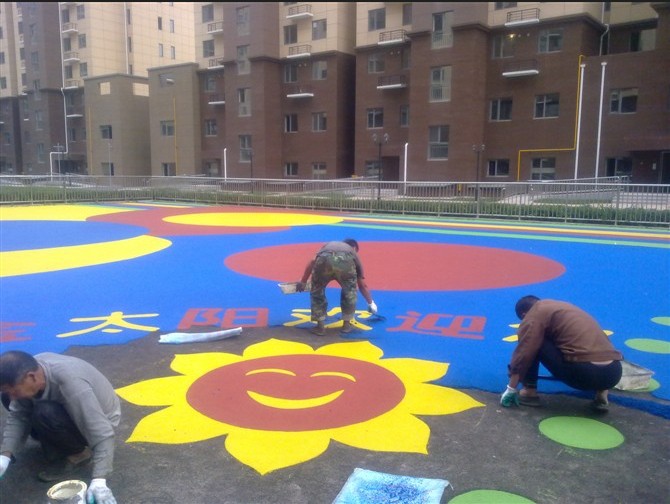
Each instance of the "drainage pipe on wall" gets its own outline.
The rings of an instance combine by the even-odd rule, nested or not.
[[[575,141],[575,160],[574,175],[574,179],[578,179],[578,169],[579,157],[580,139],[581,123],[582,107],[583,99],[584,77],[584,72],[585,64],[581,63],[580,66],[580,75],[579,82],[580,80],[579,96],[578,107],[576,136]]]
[[[599,115],[597,137],[597,147],[595,165],[595,177],[597,182],[599,167],[600,149],[601,143],[602,121],[603,107],[604,89],[605,73],[607,62],[603,61],[601,64],[601,79],[600,96]]]

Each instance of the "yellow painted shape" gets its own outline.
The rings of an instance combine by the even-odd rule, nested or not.
[[[211,213],[199,213],[180,215],[165,217],[163,221],[179,224],[206,226],[237,227],[278,227],[291,226],[314,225],[333,224],[341,222],[343,218],[332,216],[292,213],[256,213],[252,212],[246,213],[242,212],[238,213],[234,212],[215,212]]]
[[[442,415],[458,413],[472,408],[485,406],[463,392],[426,382],[444,376],[449,364],[408,358],[383,360],[383,351],[369,342],[335,343],[315,349],[304,343],[271,339],[247,346],[242,356],[223,353],[181,354],[176,356],[171,367],[183,375],[149,379],[116,390],[121,398],[140,406],[167,406],[140,420],[127,442],[149,442],[169,444],[190,443],[226,435],[225,447],[232,456],[262,474],[308,461],[324,453],[332,440],[357,448],[387,452],[427,453],[430,430],[429,426],[414,415]],[[209,418],[190,406],[185,398],[190,386],[202,376],[218,367],[264,357],[296,354],[301,355],[328,355],[365,361],[383,367],[396,375],[405,387],[405,396],[397,406],[383,414],[363,422],[336,428],[296,432],[268,431],[229,425]],[[334,368],[323,372],[338,373]],[[307,403],[300,403],[299,407],[308,407]]]
[[[81,205],[37,205],[35,206],[0,206],[0,220],[4,221],[15,220],[32,220],[55,221],[84,221],[89,218],[95,216],[123,212],[136,211],[133,209],[122,209],[114,207],[93,206]]]
[[[516,334],[514,334],[503,338],[502,340],[506,342],[517,342],[518,340],[518,335]]]
[[[40,249],[0,252],[0,277],[14,276],[63,270],[74,268],[103,264],[136,258],[163,250],[171,245],[170,240],[144,235],[137,237],[113,241],[82,245]]]

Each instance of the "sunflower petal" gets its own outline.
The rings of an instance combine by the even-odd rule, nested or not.
[[[140,421],[127,441],[132,442],[151,442],[165,444],[177,444],[201,441],[224,435],[228,433],[231,427],[226,424],[211,419],[197,412],[184,403],[164,409],[145,417]]]
[[[171,369],[184,375],[193,376],[200,376],[214,369],[239,361],[243,358],[237,355],[219,352],[209,352],[211,353],[187,354],[176,354],[170,365]]]
[[[358,342],[336,343],[323,346],[316,351],[317,354],[321,354],[352,358],[354,359],[361,360],[378,361],[383,355],[383,351],[379,348],[366,341],[362,341]]]
[[[171,377],[165,377],[146,380],[140,382],[116,389],[116,393],[125,400],[131,403],[144,406],[165,406],[184,401],[185,394],[193,381],[183,376],[175,376]]]
[[[272,471],[305,462],[322,454],[328,447],[330,440],[329,436],[321,431],[299,432],[285,432],[235,429],[226,439],[225,446],[229,453],[243,463],[253,468],[262,475]]]
[[[409,413],[421,415],[442,415],[459,413],[475,407],[483,407],[484,405],[466,394],[455,389],[440,386],[432,384],[406,384],[407,389],[404,400],[398,407],[405,407]]]
[[[332,435],[334,440],[353,447],[369,450],[388,452],[406,452],[426,454],[430,431],[429,427],[421,420],[413,416],[395,410],[371,420],[336,430]]]
[[[448,371],[449,364],[435,361],[429,361],[411,358],[394,358],[382,360],[379,364],[390,370],[405,382],[409,381],[413,383],[434,381],[443,377]]]
[[[279,340],[273,338],[269,340],[251,345],[246,348],[243,354],[245,359],[250,359],[271,356],[297,354],[310,354],[314,352],[313,348],[307,344],[289,341]]]

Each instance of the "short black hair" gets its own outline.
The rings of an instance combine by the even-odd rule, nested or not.
[[[524,316],[539,299],[537,296],[532,295],[528,295],[523,297],[518,300],[515,306],[515,310],[516,314],[519,319],[523,319]]]
[[[355,239],[351,238],[347,238],[343,240],[343,242],[348,244],[349,245],[357,251],[359,250],[359,246],[357,241]]]
[[[32,355],[25,352],[19,351],[8,351],[0,356],[0,386],[14,386],[23,379],[28,372],[35,371],[40,367],[37,361]]]

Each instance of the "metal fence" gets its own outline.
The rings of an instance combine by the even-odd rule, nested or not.
[[[330,180],[252,179],[201,177],[120,177],[67,175],[27,176],[1,175],[0,180],[0,204],[35,204],[126,201],[164,201],[203,204],[227,204],[395,214],[569,222],[670,227],[670,185],[650,184],[632,184],[618,178],[551,181],[501,182],[399,182],[362,178]]]

